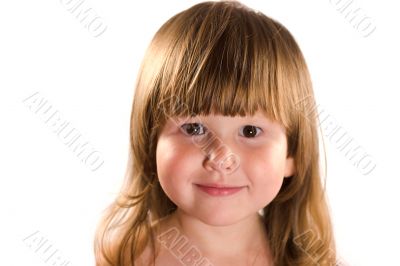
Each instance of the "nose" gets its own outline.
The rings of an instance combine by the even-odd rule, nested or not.
[[[204,162],[204,167],[209,171],[217,171],[224,175],[228,175],[232,173],[239,167],[240,163],[239,156],[232,152],[227,146],[222,144],[222,145],[216,148],[212,147],[208,149],[206,158]]]

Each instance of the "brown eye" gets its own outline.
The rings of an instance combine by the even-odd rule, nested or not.
[[[188,123],[181,126],[181,127],[185,134],[192,135],[200,135],[204,134],[204,129],[202,131],[202,127],[201,124],[195,123]],[[199,132],[203,132],[202,134],[199,134]]]
[[[243,127],[243,135],[248,138],[253,138],[259,134],[257,134],[257,130],[258,128],[261,132],[262,130],[258,127],[253,126],[249,125],[247,125]]]

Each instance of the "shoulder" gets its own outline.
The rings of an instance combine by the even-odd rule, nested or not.
[[[167,231],[167,229],[171,228],[171,223],[170,219],[163,219],[152,225],[152,227],[155,231],[156,238],[155,241],[155,249],[154,251],[150,244],[146,246],[146,247],[142,253],[135,262],[135,265],[143,266],[147,266],[152,265],[150,266],[169,265],[175,265],[179,264],[176,257],[158,241],[158,236],[163,232]],[[154,259],[154,254],[155,256],[155,262]]]
[[[134,261],[134,265],[143,266],[147,266],[152,265],[151,262],[152,258],[152,254],[150,246],[147,246],[140,256]],[[128,255],[127,257],[129,257]]]
[[[150,246],[146,247],[142,254],[134,261],[135,265],[142,266],[153,266],[172,265],[176,265],[177,261],[175,257],[162,247],[158,247],[160,248],[157,253],[154,262],[154,254],[152,249]]]

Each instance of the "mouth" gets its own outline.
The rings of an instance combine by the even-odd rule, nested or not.
[[[206,193],[212,196],[226,196],[234,194],[240,191],[246,187],[247,186],[235,186],[219,184],[195,184],[197,188],[199,188],[201,191]]]

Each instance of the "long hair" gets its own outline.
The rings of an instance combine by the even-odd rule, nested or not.
[[[164,193],[158,181],[155,154],[159,134],[168,118],[176,116],[220,114],[227,116],[252,115],[261,109],[269,118],[282,124],[286,130],[288,146],[287,156],[294,158],[296,172],[292,177],[286,178],[277,196],[262,211],[275,265],[334,265],[336,256],[332,225],[321,178],[318,133],[318,120],[311,80],[303,55],[294,38],[286,28],[275,20],[236,1],[211,1],[197,4],[173,16],[157,31],[146,52],[137,77],[130,121],[130,156],[124,183],[116,199],[106,210],[97,228],[95,240],[95,252],[97,265],[134,265],[134,261],[140,256],[148,245],[152,246],[154,264],[157,252],[155,245],[157,227],[153,226],[155,222],[172,213],[177,207]]]

